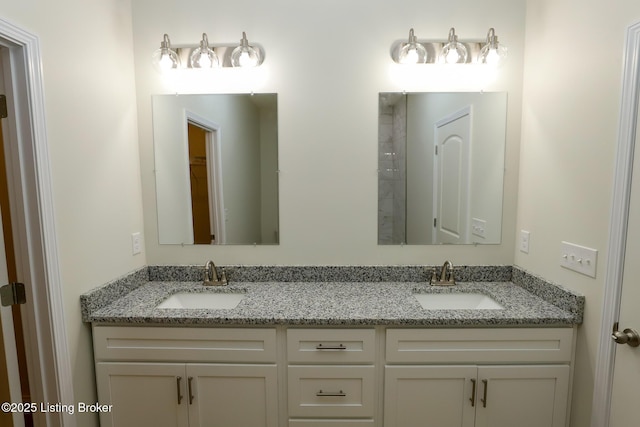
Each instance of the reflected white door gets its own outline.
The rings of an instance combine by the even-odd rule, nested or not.
[[[448,116],[435,123],[435,134],[434,179],[434,225],[433,243],[443,244],[464,243],[469,243],[469,192],[470,144],[471,108],[470,106]]]
[[[640,332],[640,309],[638,305],[640,301],[640,248],[640,138],[636,136],[635,150],[628,221],[628,227],[623,278],[623,283],[619,321],[619,330],[630,328]],[[640,415],[638,411],[638,398],[640,394],[640,346],[635,348],[628,345],[618,345],[616,350],[613,389],[611,399],[610,427],[626,427],[640,425]],[[637,119],[636,125],[639,132],[640,127]]]

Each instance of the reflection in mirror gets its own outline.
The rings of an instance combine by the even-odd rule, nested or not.
[[[379,150],[378,243],[382,245],[393,244],[498,244],[501,240],[503,187],[507,100],[506,93],[379,93]]]
[[[278,139],[277,94],[205,94],[201,95],[156,95],[152,97],[159,244],[279,244],[278,198]]]

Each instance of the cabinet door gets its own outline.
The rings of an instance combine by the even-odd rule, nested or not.
[[[188,387],[187,398],[190,402],[189,409],[189,419],[192,427],[277,427],[278,422],[277,375],[277,367],[273,365],[226,365],[204,364],[187,364],[187,381]]]
[[[477,394],[478,402],[476,416],[476,427],[561,427],[566,425],[566,409],[568,397],[569,375],[569,366],[553,365],[549,366],[510,366],[478,367],[478,387]]]
[[[110,412],[105,412],[100,414],[101,427],[138,427],[143,426],[166,427],[188,427],[187,399],[185,397],[186,387],[185,364],[127,363],[96,363],[96,372],[98,399],[101,404],[112,405]]]
[[[473,395],[477,372],[477,366],[386,366],[385,372],[384,427],[473,427],[476,402]]]

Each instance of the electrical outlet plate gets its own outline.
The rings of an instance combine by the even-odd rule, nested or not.
[[[596,277],[597,250],[563,241],[561,244],[560,261],[560,265],[563,267],[594,278]]]
[[[133,255],[140,254],[142,251],[141,233],[139,232],[135,232],[134,234],[133,232],[131,236],[132,240],[132,253]]]
[[[472,234],[473,234],[479,237],[484,238],[486,237],[486,222],[487,221],[476,218],[472,218]]]
[[[520,235],[520,243],[519,247],[521,252],[529,254],[529,248],[530,232],[525,230],[521,230]]]

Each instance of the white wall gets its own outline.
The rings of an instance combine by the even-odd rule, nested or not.
[[[622,56],[626,27],[640,20],[640,4],[635,0],[604,2],[593,0],[534,0],[528,2],[520,177],[517,228],[531,231],[530,254],[515,252],[515,264],[586,295],[585,322],[579,329],[572,415],[572,427],[589,426],[589,421],[599,332],[610,213],[614,159],[621,94]],[[562,239],[598,249],[597,277],[593,279],[561,268],[558,259]]]
[[[81,322],[79,294],[146,264],[145,255],[131,256],[131,232],[142,230],[142,212],[137,135],[137,116],[133,67],[130,0],[62,0],[54,2],[39,0],[0,0],[0,17],[39,36],[42,50],[47,134],[51,158],[55,213],[69,350],[72,358],[73,380],[76,401],[95,402],[91,345],[89,327]],[[96,425],[94,415],[77,414],[78,426]]]
[[[319,2],[238,0],[164,2],[160,5],[157,0],[135,0],[133,4],[133,24],[147,256],[150,264],[201,263],[212,257],[219,264],[409,264],[441,263],[446,257],[459,264],[509,264],[513,262],[516,196],[519,152],[522,63],[524,40],[524,0],[458,1],[454,7],[451,3],[434,0],[400,0],[395,2],[362,0],[330,0]],[[377,141],[378,93],[403,91],[460,91],[481,89],[509,92],[503,244],[473,247],[377,246]],[[280,245],[264,247],[243,246],[225,247],[158,245],[153,169],[153,149],[150,101],[151,94],[183,92],[251,92],[278,92],[280,195]],[[411,26],[420,39],[446,39],[450,26],[455,26],[461,39],[484,40],[489,27],[495,27],[500,38],[511,50],[510,58],[493,83],[488,84],[476,67],[468,66],[458,75],[440,66],[428,66],[418,76],[393,63],[390,57],[390,47],[395,41],[407,38]],[[193,73],[165,81],[150,65],[150,55],[158,47],[164,33],[168,33],[175,46],[196,44],[205,31],[211,43],[236,43],[245,30],[249,40],[262,45],[267,53],[264,64],[244,81],[237,70],[222,70],[208,77]]]

